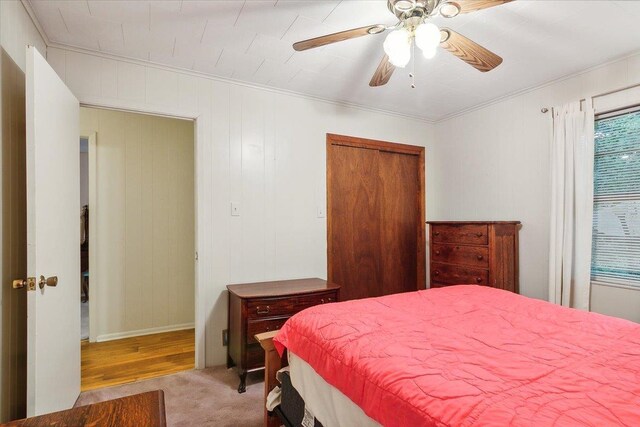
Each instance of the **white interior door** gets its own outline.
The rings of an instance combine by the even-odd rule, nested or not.
[[[79,102],[36,49],[29,45],[27,53],[26,88],[27,156],[27,274],[38,281],[41,277],[58,277],[57,286],[36,286],[35,291],[27,292],[27,415],[32,416],[72,407],[80,392],[80,251],[79,138]]]

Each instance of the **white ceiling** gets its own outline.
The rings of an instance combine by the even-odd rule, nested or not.
[[[396,19],[387,9],[385,0],[295,0],[177,1],[29,0],[49,40],[58,43],[162,64],[238,80],[435,120],[502,96],[556,79],[640,50],[640,1],[556,1],[522,0],[448,20],[436,18],[436,24],[448,26],[504,57],[504,64],[491,72],[483,74],[441,49],[432,61],[419,55],[415,65],[417,89],[410,89],[409,68],[397,70],[388,85],[378,88],[369,88],[368,83],[382,56],[383,35],[369,36],[303,52],[295,52],[290,45],[295,41],[368,24],[394,24]]]

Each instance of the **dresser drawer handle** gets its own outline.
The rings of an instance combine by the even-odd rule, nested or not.
[[[483,260],[484,259],[483,255],[477,255],[477,259],[479,260]]]
[[[435,276],[437,276],[441,273],[437,270],[435,270],[434,273]]]
[[[435,235],[433,236],[439,236],[440,234],[440,232],[439,231],[435,231],[433,234]]]
[[[477,283],[480,283],[484,280],[480,277],[477,277],[476,280]]]
[[[282,325],[279,325],[275,326],[272,330],[270,326],[266,326],[266,332],[271,332],[269,331],[275,330],[273,331],[281,329]]]
[[[261,308],[259,305],[256,309],[257,314],[268,314],[270,311],[270,307],[268,306],[264,307],[266,308]]]
[[[440,250],[436,250],[435,253],[436,255],[440,255],[441,253],[441,251]]]
[[[476,234],[477,237],[482,237],[483,235],[483,233],[481,232],[479,232],[477,233]]]
[[[331,297],[330,297],[328,298],[327,299],[328,304],[329,303],[333,301]]]

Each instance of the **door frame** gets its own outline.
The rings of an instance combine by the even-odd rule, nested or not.
[[[94,274],[97,258],[95,245],[91,245],[92,233],[96,228],[95,208],[97,203],[96,196],[97,182],[96,178],[97,154],[96,150],[97,138],[97,134],[94,130],[87,135],[80,135],[81,138],[86,138],[88,141],[88,192],[89,199],[88,203],[89,211],[89,263],[90,269],[94,267]],[[97,306],[95,298],[89,298],[89,342],[95,342],[97,336],[96,331],[98,330],[96,312]],[[88,292],[90,297],[91,291],[91,280]]]
[[[199,114],[192,112],[182,112],[171,109],[161,110],[148,109],[141,107],[132,107],[126,104],[126,101],[119,101],[113,104],[101,102],[83,102],[80,96],[80,107],[92,108],[156,116],[191,121],[194,127],[194,212],[194,271],[195,283],[194,302],[195,314],[194,318],[195,338],[195,369],[204,369],[206,361],[205,346],[206,313],[205,300],[206,291],[205,284],[198,272],[198,254],[200,221],[198,209],[198,197],[199,193],[198,178],[200,171],[200,162],[198,161],[199,133],[204,131],[199,121]],[[96,209],[92,212],[92,193],[95,197],[95,188],[92,189],[91,171],[92,169],[91,144],[90,140],[89,145],[89,193],[90,229],[91,231],[92,217],[95,222]],[[91,304],[92,298],[90,298],[90,327],[90,340],[95,338],[96,325],[91,322],[91,316],[92,308]],[[92,253],[95,257],[95,252],[90,249],[89,264],[92,265]],[[94,141],[94,162],[97,142],[97,135],[93,132],[96,137]],[[95,175],[93,182],[95,186]],[[89,291],[91,295],[91,285]],[[95,171],[95,164],[93,170]],[[93,204],[95,205],[95,198]]]
[[[396,143],[385,141],[327,133],[326,138],[326,182],[327,244],[327,280],[332,280],[333,272],[332,259],[330,255],[332,250],[332,243],[329,237],[332,231],[331,200],[331,188],[328,184],[332,175],[331,167],[332,163],[331,159],[333,154],[332,146],[344,146],[375,150],[400,154],[419,156],[419,169],[420,191],[418,197],[420,226],[418,230],[417,243],[418,248],[417,261],[417,277],[416,290],[426,289],[426,213],[425,190],[426,186],[425,177],[425,147]]]

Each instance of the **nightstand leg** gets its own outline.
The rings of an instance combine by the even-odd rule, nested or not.
[[[227,367],[228,369],[234,366],[235,366],[235,364],[232,359],[228,354],[227,356]]]
[[[238,387],[238,393],[242,393],[246,392],[246,383],[247,371],[245,370],[241,370],[239,371],[240,383]]]

